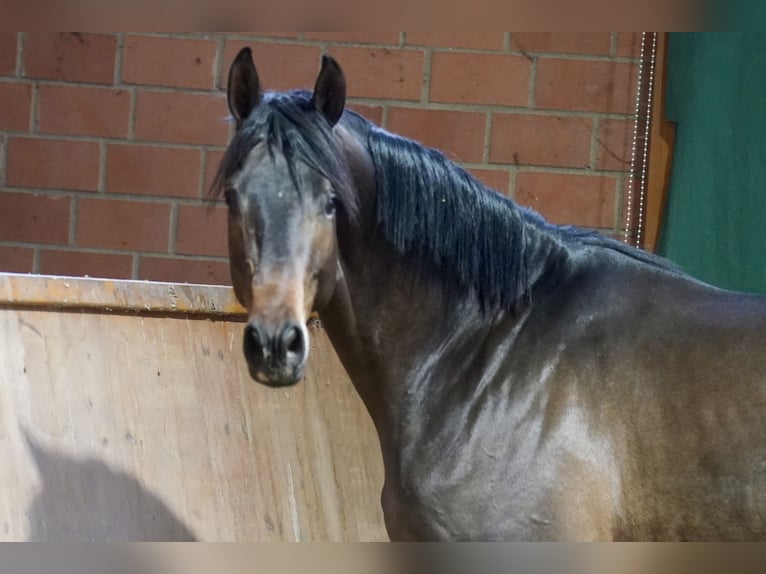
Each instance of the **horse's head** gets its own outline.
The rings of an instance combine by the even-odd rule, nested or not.
[[[345,104],[345,80],[339,65],[329,56],[324,56],[314,92],[263,93],[250,49],[245,47],[238,55],[231,66],[228,82],[228,105],[237,124],[236,133],[225,155],[218,173],[217,186],[224,191],[228,209],[228,236],[231,275],[237,298],[249,312],[244,337],[244,352],[251,375],[256,381],[272,386],[285,386],[298,382],[302,377],[308,354],[308,336],[306,322],[312,310],[321,309],[333,294],[337,270],[335,223],[336,212],[350,212],[347,169],[338,152],[333,126],[340,120]]]

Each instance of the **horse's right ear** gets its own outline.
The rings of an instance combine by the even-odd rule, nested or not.
[[[346,98],[346,81],[342,70],[334,58],[326,54],[322,56],[322,65],[314,90],[311,101],[314,108],[324,114],[324,115],[332,127],[340,120],[344,110]]]
[[[261,98],[260,83],[255,65],[252,58],[252,52],[249,47],[245,47],[237,55],[230,68],[227,88],[228,106],[239,127],[243,121],[247,119],[260,102]]]

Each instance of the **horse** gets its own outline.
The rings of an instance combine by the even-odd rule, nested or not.
[[[721,290],[690,277],[668,261],[590,230],[553,224],[484,185],[438,151],[386,131],[346,108],[346,79],[338,62],[324,54],[313,90],[264,91],[249,48],[243,48],[228,70],[227,101],[236,127],[210,192],[227,201],[229,258],[233,289],[248,314],[242,349],[253,380],[275,388],[300,382],[309,352],[307,321],[315,311],[375,426],[385,466],[381,505],[391,541],[545,541],[764,540],[766,529],[766,297]]]

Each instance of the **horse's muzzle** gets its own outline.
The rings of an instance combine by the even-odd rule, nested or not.
[[[278,387],[293,385],[300,381],[303,376],[307,355],[307,333],[298,322],[288,321],[276,326],[272,326],[257,320],[252,320],[245,328],[243,346],[245,356],[251,377],[258,382],[269,386]]]

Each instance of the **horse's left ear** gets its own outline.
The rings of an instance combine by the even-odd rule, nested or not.
[[[326,54],[322,56],[322,66],[317,79],[312,98],[312,103],[316,109],[324,114],[332,127],[340,120],[344,110],[346,97],[346,82],[344,74],[338,63],[330,56]]]
[[[261,91],[259,77],[252,56],[252,52],[249,47],[245,47],[236,56],[230,68],[227,86],[227,96],[229,108],[239,127],[243,121],[248,118],[261,100]]]

